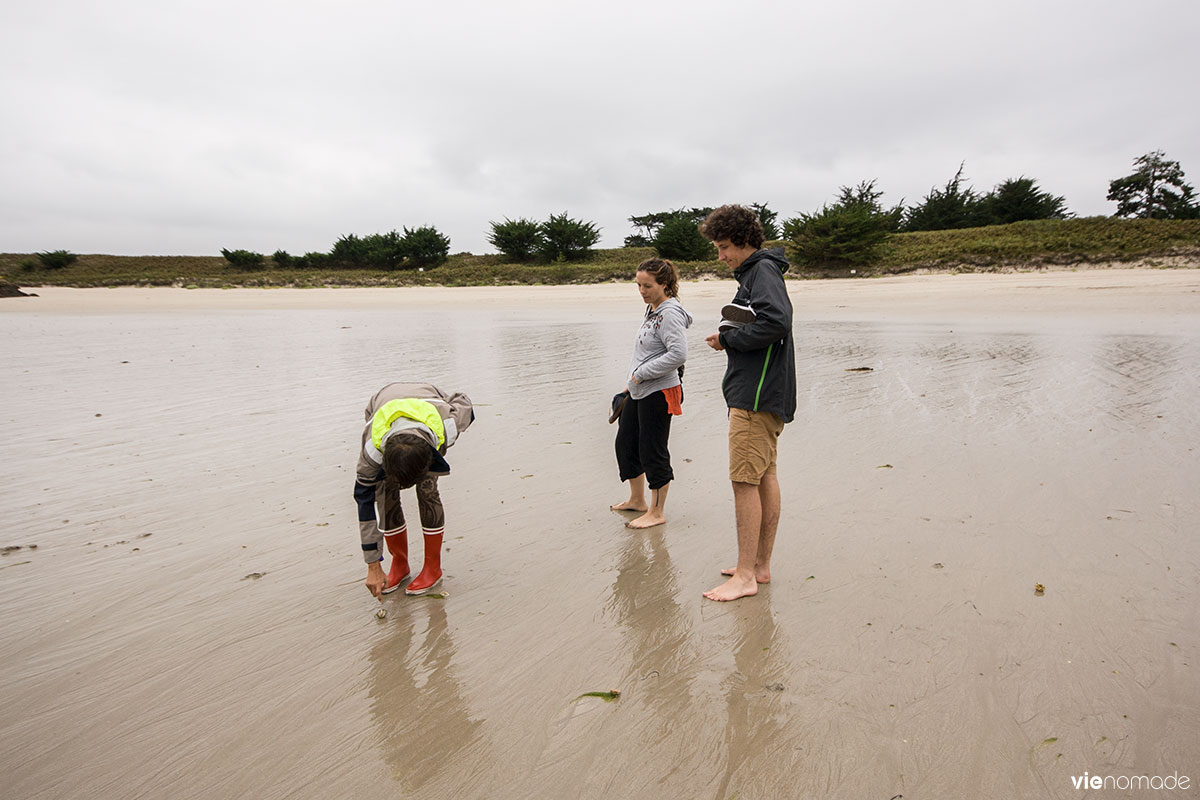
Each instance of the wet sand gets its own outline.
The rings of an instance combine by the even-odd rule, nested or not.
[[[771,584],[756,597],[722,605],[700,598],[734,559],[733,505],[725,470],[725,417],[719,386],[725,358],[703,346],[733,283],[685,284],[681,298],[694,316],[684,409],[670,439],[676,474],[665,527],[633,533],[606,506],[625,497],[617,480],[606,403],[622,383],[641,309],[633,284],[592,287],[308,290],[34,289],[41,297],[0,300],[0,486],[0,567],[0,782],[5,798],[307,798],[352,797],[490,798],[1077,797],[1071,775],[1186,775],[1200,783],[1200,270],[1026,273],[790,283],[797,313],[798,417],[781,439],[782,517]],[[472,395],[479,418],[448,455],[445,598],[387,597],[385,621],[364,588],[351,487],[364,401],[390,379],[429,379]],[[622,693],[613,703],[580,694],[612,689]]]

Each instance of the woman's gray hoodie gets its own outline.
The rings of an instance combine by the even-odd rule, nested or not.
[[[636,338],[630,369],[631,377],[628,386],[632,399],[640,400],[658,391],[676,386],[681,383],[679,372],[687,357],[686,329],[691,325],[693,319],[676,298],[668,298],[653,311],[648,305],[643,323]]]

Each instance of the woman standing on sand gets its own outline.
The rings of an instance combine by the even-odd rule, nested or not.
[[[635,341],[627,390],[629,395],[621,409],[615,446],[620,478],[630,484],[630,499],[609,508],[645,512],[626,524],[631,528],[647,528],[666,522],[664,508],[673,474],[668,447],[671,416],[681,414],[683,365],[687,357],[686,331],[693,319],[678,300],[678,274],[673,264],[666,259],[650,258],[638,265],[636,280],[640,295],[647,308]],[[648,485],[651,491],[651,502],[647,504],[645,490]]]

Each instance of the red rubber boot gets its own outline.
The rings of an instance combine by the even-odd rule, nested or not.
[[[425,531],[423,536],[424,544],[424,564],[421,572],[405,589],[406,595],[423,595],[440,583],[443,576],[440,559],[444,528],[440,528],[435,532]]]
[[[384,535],[385,544],[392,557],[392,562],[388,573],[387,586],[381,591],[386,594],[395,591],[406,578],[411,575],[408,559],[408,537],[406,525],[398,531]]]

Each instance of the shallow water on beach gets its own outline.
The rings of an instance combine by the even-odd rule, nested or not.
[[[1071,797],[1073,774],[1188,774],[1200,782],[1200,536],[1200,457],[1200,313],[1165,320],[1152,306],[1140,315],[1025,313],[978,317],[958,308],[910,317],[797,313],[798,415],[780,442],[782,518],[770,584],[755,598],[719,605],[700,598],[736,556],[720,381],[725,359],[703,345],[727,296],[725,284],[693,286],[684,415],[672,423],[674,473],[666,527],[633,533],[607,505],[622,499],[606,407],[623,382],[640,310],[631,288],[628,300],[540,302],[537,294],[442,310],[335,308],[0,314],[8,358],[0,366],[0,546],[14,547],[0,558],[0,780],[9,798],[336,798],[367,792],[436,798],[599,797]],[[388,380],[430,380],[472,396],[478,419],[448,454],[445,598],[388,596],[384,621],[364,588],[352,495],[353,465],[367,397]],[[583,693],[618,689],[614,702]]]

